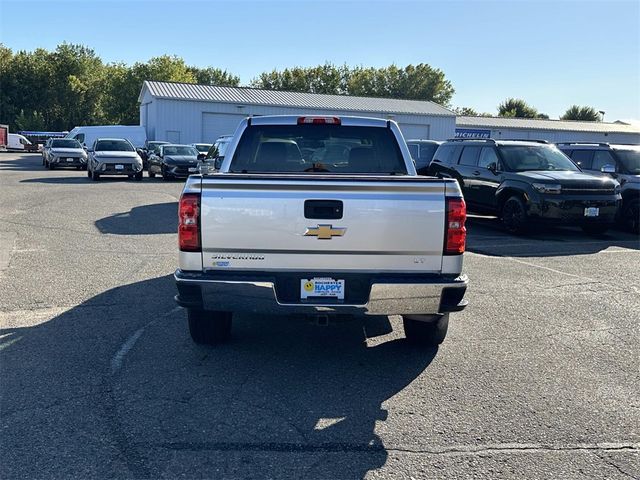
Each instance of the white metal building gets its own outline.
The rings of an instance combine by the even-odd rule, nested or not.
[[[622,123],[614,123],[536,119],[489,117],[457,116],[455,137],[506,139],[538,139],[553,142],[569,142],[573,141],[633,144],[640,144],[640,127]]]
[[[148,139],[183,143],[204,142],[211,143],[220,135],[233,133],[241,119],[249,116],[286,114],[371,116],[396,120],[406,138],[413,138],[443,140],[454,136],[456,116],[453,112],[433,102],[425,101],[317,94],[255,89],[243,87],[230,87],[150,81],[145,81],[139,97],[140,107],[140,124],[145,127]]]

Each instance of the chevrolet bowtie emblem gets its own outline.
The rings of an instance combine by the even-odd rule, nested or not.
[[[307,236],[315,236],[319,239],[331,239],[335,236],[342,236],[346,233],[346,228],[337,227],[335,228],[331,225],[319,225],[316,227],[308,227],[304,235]]]

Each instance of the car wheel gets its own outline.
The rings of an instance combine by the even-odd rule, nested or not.
[[[528,228],[528,220],[525,205],[521,198],[512,195],[505,203],[502,209],[502,213],[501,217],[503,226],[507,232],[518,235],[526,233]]]
[[[143,171],[140,171],[134,175],[135,180],[138,181],[142,181],[143,177]]]
[[[169,174],[168,174],[164,168],[162,168],[161,172],[163,180],[165,181],[169,181],[171,178]]]
[[[634,199],[630,201],[625,203],[621,215],[621,219],[624,227],[634,233],[640,233],[640,199]]]
[[[100,177],[100,175],[94,171],[91,173],[91,177],[93,181],[99,181]]]
[[[582,229],[585,233],[593,235],[601,235],[605,233],[609,228],[609,225],[603,224],[590,224],[592,225],[587,224],[589,225],[584,225],[583,224]]]
[[[448,329],[448,324],[449,314],[440,315],[426,316],[420,318],[410,316],[403,316],[403,322],[405,334],[408,342],[418,345],[434,347],[440,345],[445,339]]]
[[[232,312],[211,311],[189,308],[187,311],[187,315],[190,335],[193,341],[198,344],[213,345],[225,342],[230,338],[232,322]]]
[[[148,174],[149,178],[155,178],[156,174],[155,173],[148,170]]]
[[[50,170],[54,170],[55,168],[54,164],[50,162],[48,162],[48,167]]]
[[[87,176],[88,178],[92,178],[92,171],[87,168]]]

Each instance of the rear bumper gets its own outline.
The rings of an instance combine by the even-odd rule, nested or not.
[[[217,311],[245,312],[280,315],[287,314],[299,314],[404,315],[419,315],[440,314],[463,310],[468,303],[463,299],[468,283],[467,276],[451,277],[440,275],[408,275],[400,274],[388,275],[382,274],[376,275],[334,274],[340,278],[345,277],[345,300],[309,301],[299,300],[299,279],[328,275],[321,273],[288,274],[248,273],[206,273],[177,270],[174,275],[179,293],[176,297],[177,303],[183,307]],[[349,299],[349,289],[357,290]]]

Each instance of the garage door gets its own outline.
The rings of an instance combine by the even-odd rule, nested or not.
[[[234,133],[240,121],[245,118],[245,115],[224,114],[216,113],[202,113],[202,135],[201,142],[212,143],[220,136]]]
[[[412,139],[430,139],[430,125],[412,124],[401,124],[399,125],[405,139],[405,140]]]

